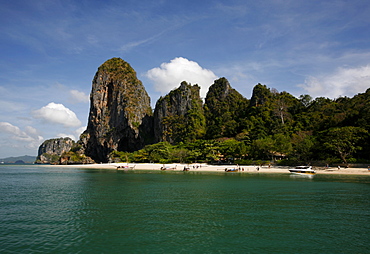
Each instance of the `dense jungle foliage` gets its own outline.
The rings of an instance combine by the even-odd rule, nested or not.
[[[173,143],[164,142],[148,145],[141,150],[131,153],[114,151],[111,155],[111,161],[168,163],[173,162],[191,163],[195,162],[247,164],[266,161],[273,161],[287,164],[320,162],[326,164],[333,164],[368,163],[370,154],[370,89],[351,98],[345,97],[334,99],[320,97],[313,99],[308,95],[302,95],[297,98],[286,92],[279,92],[275,89],[270,89],[263,85],[259,84],[254,87],[252,96],[249,101],[231,87],[225,78],[220,78],[210,88],[201,111],[189,111],[197,119],[205,119],[205,131],[190,130],[192,126],[197,129],[197,125],[186,126],[187,130],[195,139],[183,139],[189,136],[180,131],[177,137],[172,137]],[[179,120],[178,124],[184,123]]]

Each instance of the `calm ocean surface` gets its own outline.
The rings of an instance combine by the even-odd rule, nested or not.
[[[323,176],[317,175],[312,179],[292,177],[288,174],[252,174],[139,171],[127,172],[112,170],[44,167],[36,166],[10,166],[2,165],[0,171],[0,253],[370,253],[370,176]]]

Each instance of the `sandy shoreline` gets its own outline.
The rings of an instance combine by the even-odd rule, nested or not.
[[[166,167],[168,171],[183,171],[185,167],[189,167],[189,171],[200,172],[225,172],[225,168],[236,168],[239,166],[233,165],[219,165],[197,164],[161,164],[127,163],[109,163],[105,164],[96,164],[74,165],[48,165],[46,166],[59,167],[87,168],[104,169],[109,169],[116,170],[119,165],[121,170],[125,170],[124,166],[134,167],[134,170],[161,170],[161,167]],[[342,168],[338,170],[337,168],[329,168],[327,169],[319,167],[314,168],[317,174],[333,174],[356,175],[370,175],[370,171],[366,168]],[[247,165],[249,166],[240,166],[240,170],[239,173],[290,173],[289,169],[293,167],[285,167],[279,166],[271,167],[265,166],[261,167]]]

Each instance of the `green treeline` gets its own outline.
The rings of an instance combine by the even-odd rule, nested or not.
[[[351,98],[343,97],[332,99],[320,97],[313,99],[308,95],[302,95],[297,98],[286,92],[280,92],[260,84],[255,86],[250,101],[233,89],[225,78],[220,78],[210,87],[204,102],[192,97],[185,113],[178,115],[174,114],[164,117],[160,123],[163,128],[162,139],[157,143],[146,146],[142,149],[132,153],[115,151],[111,153],[111,161],[168,163],[173,162],[190,163],[194,162],[247,164],[265,161],[276,161],[287,164],[308,163],[315,161],[331,164],[365,163],[369,162],[370,150],[369,134],[370,128],[370,89]],[[167,107],[174,107],[168,95],[160,100],[168,100]],[[176,93],[176,90],[170,92]]]

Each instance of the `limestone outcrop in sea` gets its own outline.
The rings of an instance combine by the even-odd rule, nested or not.
[[[64,138],[62,138],[50,139],[45,141],[39,146],[37,160],[36,158],[36,163],[41,164],[52,164],[59,163],[59,159],[62,154],[69,151],[72,147],[74,143],[72,139],[68,137]]]
[[[302,95],[297,98],[285,91],[281,92],[260,83],[255,86],[250,100],[244,97],[232,87],[226,78],[217,79],[210,87],[203,102],[199,94],[200,87],[183,81],[180,86],[158,100],[153,113],[149,96],[133,68],[121,58],[113,58],[108,60],[99,67],[93,79],[90,97],[90,110],[87,128],[77,141],[71,145],[69,140],[59,139],[59,146],[51,145],[54,141],[46,141],[40,146],[37,163],[53,163],[66,164],[120,161],[152,162],[156,160],[177,160],[217,162],[237,159],[242,163],[249,163],[253,160],[289,160],[293,163],[302,163],[307,164],[314,160],[343,161],[346,166],[348,162],[367,160],[370,149],[369,133],[370,105],[370,89],[351,98],[345,97],[332,100],[320,97],[313,100],[309,95]],[[157,146],[146,146],[161,142],[157,148],[158,156],[151,149]],[[349,152],[342,153],[343,149]]]
[[[232,88],[230,84],[226,78],[221,78],[214,81],[214,83],[209,88],[205,101],[204,108],[204,112],[206,120],[206,138],[211,139],[223,137],[232,137],[243,131],[244,127],[239,120],[245,118],[249,101],[240,94],[239,92]]]
[[[92,90],[90,96],[90,109],[87,130],[80,136],[80,141],[86,155],[98,162],[108,162],[108,154],[115,150],[132,152],[140,149],[153,140],[152,123],[152,110],[150,104],[150,98],[140,80],[137,79],[136,73],[128,63],[119,58],[112,58],[101,65],[96,73],[92,83]]]
[[[202,101],[200,97],[200,87],[197,85],[191,85],[184,81],[183,81],[179,87],[173,90],[165,96],[159,98],[156,104],[154,112],[154,128],[155,142],[161,142],[165,141],[170,143],[174,143],[192,141],[204,135],[205,129],[205,120],[203,112]]]

